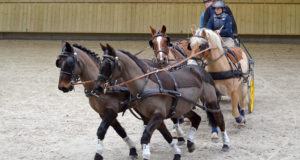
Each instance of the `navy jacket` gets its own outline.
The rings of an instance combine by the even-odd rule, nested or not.
[[[225,19],[225,24],[223,28],[220,33],[221,37],[229,37],[233,38],[232,25],[232,20],[231,16],[227,15]],[[211,17],[208,22],[207,27],[208,29],[215,30],[214,27],[214,16],[211,16]],[[219,29],[221,28],[216,28]]]
[[[237,38],[238,36],[238,32],[236,23],[232,13],[229,7],[227,6],[226,6],[224,11],[232,18],[232,30],[234,37],[232,38]],[[207,27],[207,25],[210,18],[213,17],[214,13],[215,15],[215,12],[212,6],[210,6],[210,7],[206,9],[204,16],[204,27],[208,28]]]

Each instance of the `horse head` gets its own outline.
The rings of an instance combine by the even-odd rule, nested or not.
[[[188,46],[188,49],[194,54],[197,52],[204,50],[208,48],[217,48],[221,51],[223,51],[223,49],[220,37],[213,31],[205,28],[200,29],[196,30],[198,31],[192,30],[193,36],[190,40],[190,42]],[[211,53],[211,50],[209,50],[204,53],[204,56],[209,56],[209,53]]]
[[[164,24],[161,29],[157,32],[155,29],[150,26],[151,31],[152,35],[152,40],[149,41],[149,44],[152,48],[154,52],[154,59],[157,63],[161,65],[166,64],[168,64],[168,60],[169,46],[171,46],[170,38],[166,35],[166,28]]]
[[[62,45],[62,51],[60,55],[58,57],[56,61],[56,67],[61,69],[60,72],[59,80],[58,85],[58,89],[64,92],[68,92],[74,89],[73,83],[75,83],[78,81],[79,77],[81,71],[79,62],[77,58],[77,56],[76,49],[73,47],[67,42],[63,42]]]
[[[95,81],[94,89],[96,90],[100,88],[104,88],[104,89],[109,85],[111,85],[119,78],[122,71],[122,68],[119,62],[118,58],[114,49],[108,44],[105,46],[101,44],[100,45],[104,53],[103,56],[100,67],[100,71],[96,83]]]

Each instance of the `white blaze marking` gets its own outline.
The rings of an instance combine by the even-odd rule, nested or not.
[[[162,49],[161,50],[161,45],[162,37],[158,36],[160,37],[157,37],[158,46],[158,50],[161,51]],[[161,62],[163,60],[163,56],[162,58],[163,54],[162,52],[159,52]]]

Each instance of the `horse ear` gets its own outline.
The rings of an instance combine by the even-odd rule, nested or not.
[[[156,33],[156,30],[151,26],[150,27],[152,34],[153,37]]]
[[[192,34],[195,35],[196,34],[196,30],[192,28],[191,27]]]
[[[73,52],[73,49],[70,43],[69,42],[65,42],[65,51],[68,52]]]
[[[207,38],[207,34],[204,28],[201,33],[201,37],[202,36]]]
[[[66,41],[62,40],[61,43],[62,52],[64,52],[66,43]]]
[[[101,42],[100,45],[103,51],[105,51],[107,49]]]
[[[61,44],[62,49],[65,45],[66,41],[64,40],[63,41],[62,39]]]
[[[166,32],[166,27],[167,26],[163,25],[161,31],[161,33],[165,34]]]
[[[116,57],[116,54],[113,48],[108,44],[106,44],[107,46],[108,52],[109,50],[108,54],[114,57]]]

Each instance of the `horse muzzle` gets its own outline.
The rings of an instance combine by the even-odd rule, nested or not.
[[[70,84],[67,86],[63,85],[59,85],[58,88],[60,90],[64,92],[65,93],[66,93],[73,90],[74,88],[74,86]]]

